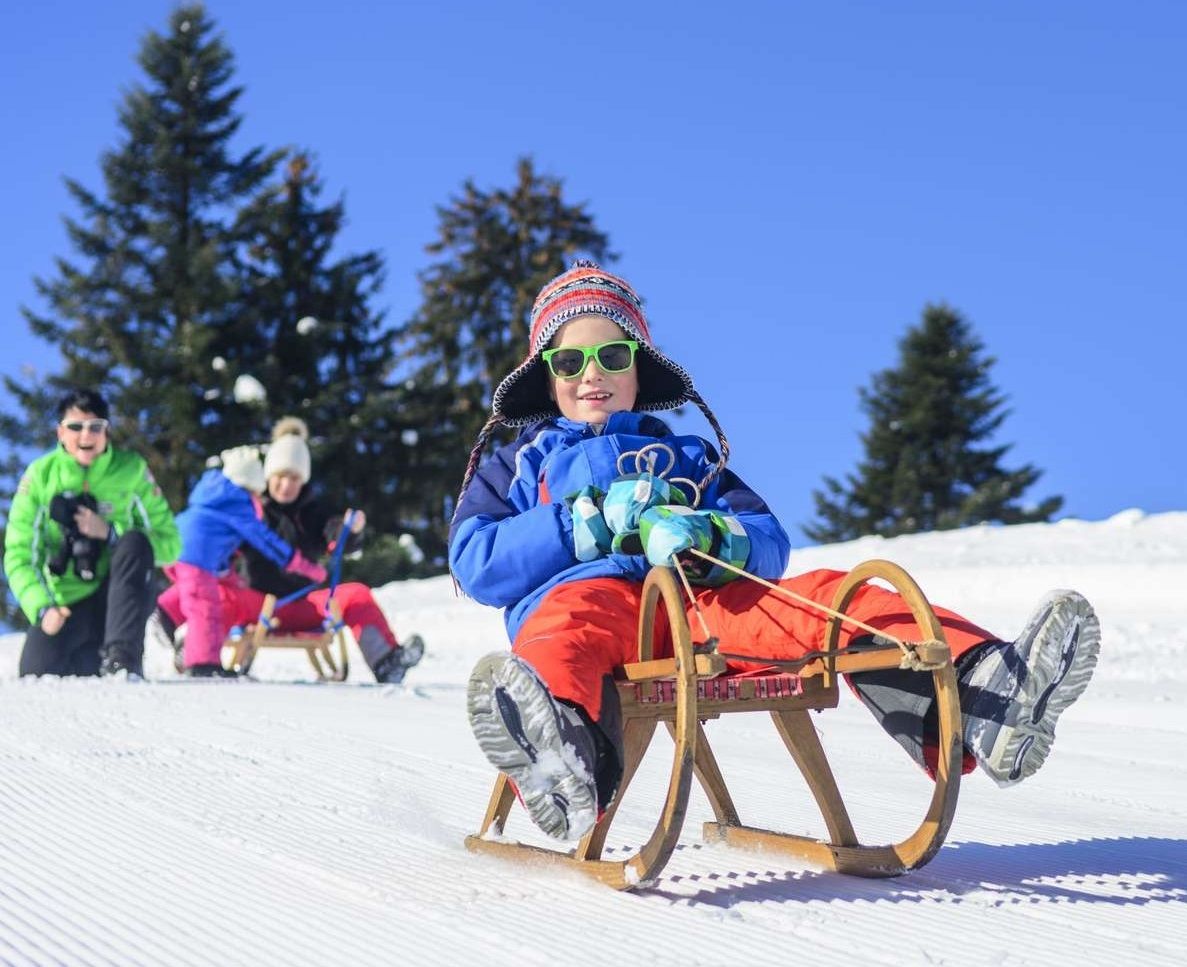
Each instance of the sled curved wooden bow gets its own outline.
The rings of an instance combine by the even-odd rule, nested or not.
[[[592,830],[569,852],[510,841],[502,835],[516,796],[506,776],[497,777],[480,830],[465,841],[469,849],[522,860],[545,860],[573,866],[618,889],[633,889],[657,878],[674,850],[683,827],[693,776],[700,782],[716,817],[704,825],[704,838],[741,846],[788,852],[831,870],[866,877],[891,877],[926,864],[941,847],[955,813],[961,770],[960,712],[954,671],[940,624],[918,585],[900,566],[874,559],[851,570],[835,593],[822,649],[793,673],[763,677],[726,675],[725,659],[709,645],[693,643],[674,569],[653,567],[644,584],[638,632],[639,660],[620,669],[618,686],[624,725],[624,773],[616,798]],[[882,846],[860,843],[808,712],[838,705],[838,673],[909,667],[933,677],[939,726],[939,750],[933,794],[919,827],[900,842]],[[751,827],[742,822],[707,738],[702,723],[728,713],[767,711],[823,814],[827,840]],[[653,833],[634,856],[620,862],[600,859],[616,811],[661,721],[675,739],[674,757],[667,795]],[[859,588],[872,579],[884,579],[905,599],[921,634],[918,645],[896,641],[870,648],[840,649],[838,644],[845,611]],[[661,601],[668,617],[674,658],[657,660],[652,657],[656,613]]]

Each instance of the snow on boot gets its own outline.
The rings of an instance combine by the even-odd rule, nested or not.
[[[174,669],[180,674],[185,673],[184,652],[184,645],[186,626],[183,622],[179,629],[165,610],[157,606],[146,623],[145,634],[146,645],[166,647],[172,652]]]
[[[175,624],[169,615],[161,607],[156,607],[147,621],[145,631],[145,642],[157,647],[165,647],[171,651],[175,648],[174,636],[177,629]]]
[[[960,690],[964,712],[964,744],[972,749],[980,766],[1001,786],[1013,785],[1040,769],[1050,751],[1058,718],[1084,691],[1094,671],[1100,646],[1100,624],[1089,602],[1074,591],[1053,591],[1042,601],[1016,642],[991,644],[977,662],[960,674]]]
[[[511,778],[533,822],[547,834],[558,839],[573,840],[581,838],[593,827],[598,813],[594,771],[597,756],[594,738],[575,709],[554,699],[529,664],[507,652],[486,655],[475,666],[468,683],[467,706],[471,727],[482,750],[493,766]]]
[[[180,674],[185,674],[186,668],[184,656],[184,650],[188,627],[188,623],[182,623],[175,631],[173,637],[173,664],[176,671]]]

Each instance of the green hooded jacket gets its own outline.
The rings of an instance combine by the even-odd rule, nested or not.
[[[87,490],[95,497],[100,513],[112,527],[116,538],[132,528],[143,531],[149,539],[157,566],[173,563],[180,555],[181,539],[171,511],[143,458],[134,453],[109,446],[87,469],[60,446],[30,463],[21,479],[8,515],[5,545],[4,568],[8,584],[29,621],[35,625],[42,608],[57,605],[68,606],[95,593],[110,568],[110,547],[102,552],[94,580],[82,581],[71,565],[60,577],[49,572],[48,565],[62,543],[61,528],[49,515],[50,503],[56,494],[76,495]]]

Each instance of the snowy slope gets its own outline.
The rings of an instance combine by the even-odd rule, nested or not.
[[[979,773],[966,779],[948,844],[926,869],[892,881],[863,880],[824,873],[782,857],[700,844],[697,830],[711,811],[697,792],[679,849],[655,889],[618,895],[571,872],[526,868],[467,853],[461,840],[481,819],[493,775],[468,735],[461,696],[474,659],[505,642],[498,614],[455,596],[448,578],[389,585],[380,594],[399,631],[423,633],[430,652],[401,688],[370,685],[358,660],[346,685],[316,685],[295,654],[268,651],[256,662],[260,683],[201,683],[176,679],[163,652],[149,654],[150,683],[15,679],[20,637],[0,638],[0,963],[7,964],[633,964],[929,964],[994,965],[1183,964],[1187,933],[1187,512],[1147,516],[1132,510],[1103,522],[974,529],[797,551],[791,568],[846,567],[873,556],[906,565],[929,595],[1003,635],[1013,635],[1047,587],[1075,586],[1095,601],[1105,642],[1096,680],[1063,720],[1052,759],[1038,775],[1016,789],[1000,790]],[[929,783],[848,695],[840,708],[816,719],[860,833],[887,840],[913,826],[926,804]],[[820,819],[765,716],[736,716],[708,727],[745,821],[758,825],[820,833]],[[670,743],[661,736],[626,799],[610,838],[617,851],[637,845],[649,832],[666,786]],[[508,832],[537,841],[519,813]]]

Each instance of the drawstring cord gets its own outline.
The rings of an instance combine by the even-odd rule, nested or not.
[[[829,651],[814,649],[795,659],[776,658],[723,652],[716,648],[717,639],[711,635],[707,622],[691,586],[676,556],[672,555],[671,562],[676,571],[707,638],[706,644],[713,643],[716,653],[725,659],[764,663],[791,671],[797,671],[820,658],[865,653],[896,647],[903,653],[899,668],[916,671],[929,671],[941,667],[947,661],[948,649],[940,644],[944,657],[929,657],[929,653],[939,656],[938,642],[908,642],[855,618],[746,571],[694,548],[689,548],[686,552],[752,581],[807,607],[828,615],[833,619],[869,632],[879,640],[875,644],[853,646]]]

